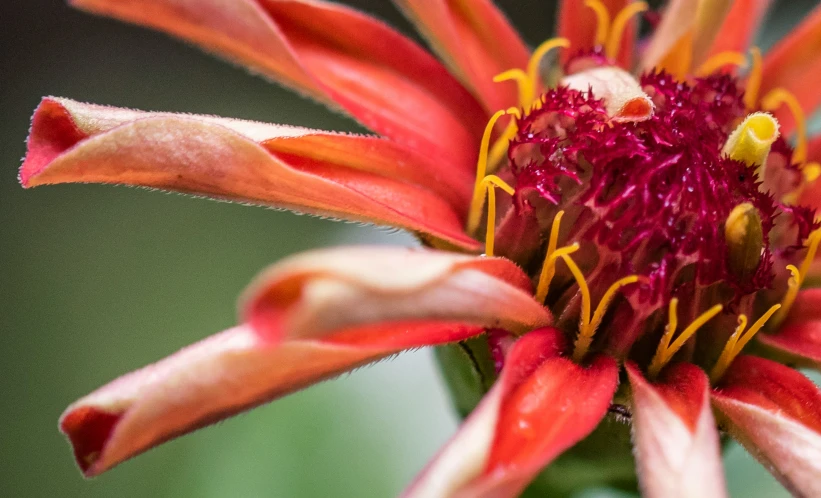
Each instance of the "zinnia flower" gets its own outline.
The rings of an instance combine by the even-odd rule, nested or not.
[[[243,296],[240,324],[107,385],[71,405],[59,422],[85,475],[94,476],[172,437],[405,349],[448,344],[438,350],[467,421],[407,490],[407,496],[515,496],[547,466],[572,459],[631,459],[610,436],[632,431],[639,485],[647,496],[725,496],[719,435],[733,436],[795,495],[821,497],[821,392],[793,367],[821,364],[821,290],[810,287],[821,275],[815,256],[821,235],[816,220],[821,137],[807,140],[804,116],[821,105],[821,6],[764,57],[749,45],[770,1],[670,1],[647,40],[637,43],[637,17],[648,5],[617,0],[563,1],[557,35],[531,53],[491,0],[396,0],[443,62],[379,21],[347,7],[318,0],[74,0],[79,8],[171,32],[348,114],[378,135],[360,136],[207,116],[143,112],[46,97],[35,112],[20,180],[25,187],[68,182],[116,183],[160,188],[402,228],[418,235],[425,248],[339,248],[297,255],[266,270]]]

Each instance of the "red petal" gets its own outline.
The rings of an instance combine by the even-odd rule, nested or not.
[[[568,58],[582,50],[586,51],[594,48],[597,19],[593,10],[586,6],[582,0],[562,0],[559,7],[558,22],[558,36],[567,38],[570,42],[570,49],[561,52],[561,59],[563,63],[567,62]],[[635,47],[636,31],[636,21],[631,19],[624,32],[617,61],[620,67],[628,69],[632,68]],[[618,13],[633,0],[601,0],[610,13],[611,19]]]
[[[753,41],[771,5],[773,0],[735,0],[715,39],[710,50],[710,56],[726,51],[733,51],[746,53]]]
[[[63,99],[46,98],[34,114],[26,159],[21,167],[20,180],[26,186],[72,182],[118,183],[153,187],[294,209],[299,211],[400,227],[428,234],[466,248],[476,248],[478,244],[463,232],[464,209],[471,194],[472,179],[386,139],[362,137],[215,117],[164,113],[149,113],[85,104]]]
[[[516,85],[495,83],[491,80],[496,75],[512,68],[525,68],[528,61],[529,51],[517,33],[500,10],[490,0],[393,0],[396,4],[418,28],[421,33],[451,70],[483,103],[486,111],[491,113],[497,110],[520,105]]]
[[[241,63],[272,78],[329,104],[336,104],[372,130],[418,150],[468,170],[473,169],[480,135],[486,120],[486,114],[476,100],[432,57],[410,40],[373,18],[342,5],[306,0],[276,1],[224,0],[74,0],[74,5],[91,11],[159,29],[196,43],[205,49]]]
[[[821,366],[821,289],[813,288],[800,291],[790,311],[789,320],[774,333],[759,334],[757,338],[760,342],[790,356],[793,361],[815,367]]]
[[[806,115],[811,116],[821,103],[821,86],[815,83],[821,81],[821,5],[819,5],[793,30],[766,54],[763,63],[763,78],[760,92],[762,96],[774,88],[783,87],[795,95]],[[787,134],[794,129],[794,120],[789,110],[781,109],[776,113],[783,133]]]
[[[634,364],[628,362],[627,371],[633,394],[635,440],[638,469],[643,496],[652,497],[678,496],[682,497],[727,496],[722,469],[718,435],[709,402],[709,381],[705,373],[694,365],[682,363],[667,368],[658,382],[649,383]]]
[[[815,384],[797,371],[772,361],[750,356],[739,356],[733,363],[713,393],[713,402],[722,416],[718,421],[726,423],[729,431],[749,451],[789,490],[799,496],[821,496],[821,392]]]

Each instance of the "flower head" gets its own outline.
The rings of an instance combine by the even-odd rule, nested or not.
[[[806,285],[818,274],[816,255],[821,236],[816,216],[821,138],[807,139],[804,117],[821,103],[821,66],[817,45],[821,32],[821,8],[765,56],[748,45],[770,2],[669,2],[647,42],[636,48],[637,19],[648,5],[617,0],[562,1],[558,34],[531,53],[490,0],[394,0],[429,41],[445,65],[387,26],[348,7],[319,1],[75,0],[79,7],[174,33],[350,114],[379,136],[358,136],[215,117],[130,111],[47,97],[36,110],[20,179],[24,186],[70,182],[121,183],[168,189],[398,227],[417,233],[425,249],[343,248],[307,253],[280,263],[263,273],[244,296],[240,324],[101,388],[70,406],[60,421],[85,475],[95,475],[163,441],[334,375],[412,347],[457,344],[467,355],[440,354],[446,365],[461,360],[480,377],[481,403],[462,396],[458,408],[469,415],[461,429],[408,489],[407,496],[515,496],[560,456],[599,439],[609,418],[633,427],[638,481],[647,496],[721,496],[725,493],[719,450],[719,431],[730,433],[797,495],[821,495],[821,391],[791,366],[821,364],[821,292]]]

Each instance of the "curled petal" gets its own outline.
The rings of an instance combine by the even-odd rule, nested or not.
[[[527,333],[512,346],[500,379],[454,437],[423,472],[405,495],[416,497],[516,497],[543,467],[565,450],[589,434],[605,415],[618,383],[618,367],[613,359],[603,356],[596,357],[589,366],[580,366],[561,356],[566,347],[562,333],[555,329],[547,328]]]
[[[67,99],[45,98],[34,114],[26,157],[19,174],[24,186],[73,182],[116,183],[152,187],[287,208],[316,214],[396,226],[425,233],[465,248],[475,248],[477,243],[464,234],[463,221],[472,179],[388,140],[206,116],[164,113],[150,113],[78,103]]]
[[[766,54],[763,61],[762,73],[761,96],[775,88],[783,87],[795,95],[806,115],[811,115],[821,104],[821,88],[817,85],[805,83],[811,81],[821,81],[821,19],[821,5],[819,5],[795,28]],[[789,111],[782,109],[775,114],[784,130],[793,130],[795,120]]]
[[[431,155],[469,170],[473,167],[479,138],[487,116],[478,102],[431,56],[413,42],[375,19],[342,5],[313,0],[73,0],[73,6],[168,32],[261,73],[335,107],[340,107],[372,130],[418,150],[430,151]]]
[[[521,289],[530,283],[513,264],[501,259],[467,257],[429,251],[382,248],[353,248],[312,252],[287,261],[267,274],[249,294],[245,324],[190,346],[160,362],[123,377],[70,405],[61,420],[61,427],[73,444],[78,463],[86,475],[94,476],[159,443],[339,373],[405,349],[464,340],[502,322],[516,330],[550,322],[550,314]]]
[[[710,49],[710,56],[726,51],[730,51],[746,53],[753,41],[772,3],[772,0],[735,0],[722,24]]]
[[[733,363],[712,395],[713,404],[719,411],[719,422],[724,423],[731,434],[754,456],[788,489],[797,496],[821,496],[821,398],[821,392],[815,384],[797,371],[772,361],[750,356],[739,356]]]
[[[627,370],[633,394],[635,442],[638,470],[643,496],[652,497],[680,497],[727,496],[722,469],[718,436],[709,401],[709,380],[702,370],[692,364],[677,364],[666,369],[661,380],[655,383],[648,382],[634,364],[628,363]]]
[[[528,61],[528,49],[500,10],[489,0],[393,0],[396,4],[416,26],[447,65],[480,100],[489,113],[512,106],[518,106],[517,89],[512,85],[501,85],[492,81],[494,76],[512,68],[524,68]]]
[[[597,28],[597,18],[593,10],[588,7],[580,0],[562,0],[559,6],[558,15],[558,36],[566,38],[570,41],[570,49],[560,53],[564,64],[573,54],[577,54],[581,51],[588,51],[594,48]],[[632,67],[636,41],[636,20],[630,20],[623,34],[617,60],[619,66],[628,69]],[[612,20],[617,14],[633,0],[601,0],[608,10]]]
[[[654,111],[654,104],[638,82],[631,74],[617,67],[598,67],[579,72],[562,79],[562,84],[582,92],[590,91],[595,99],[604,99],[608,115],[614,122],[637,122],[644,121],[650,118]]]

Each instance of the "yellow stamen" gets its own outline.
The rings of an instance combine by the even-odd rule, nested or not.
[[[625,286],[639,281],[640,277],[636,275],[632,275],[618,280],[609,287],[601,299],[593,314],[592,319],[586,324],[581,325],[579,334],[575,342],[573,358],[577,362],[581,361],[589,349],[595,334],[603,319],[609,305],[612,301],[619,290]]]
[[[668,347],[677,328],[677,310],[678,298],[675,297],[670,299],[668,310],[668,323],[665,329],[665,331],[654,355],[654,359],[663,357],[665,352]],[[655,366],[651,363],[651,370]]]
[[[536,98],[536,92],[540,85],[539,71],[541,62],[545,55],[552,50],[558,48],[568,48],[570,44],[569,40],[565,38],[554,38],[546,40],[535,49],[530,58],[527,65],[527,76],[530,81],[532,90],[531,99],[527,106],[523,106],[526,112]]]
[[[597,25],[595,41],[595,45],[604,45],[607,41],[608,34],[610,31],[610,15],[606,6],[599,0],[585,0],[584,4],[595,12],[597,19]]]
[[[487,175],[481,182],[484,189],[486,189],[488,200],[488,208],[487,223],[485,245],[485,254],[488,256],[493,256],[495,236],[496,202],[495,195],[495,187],[501,188],[510,195],[514,194],[514,189],[500,178],[495,175]]]
[[[808,248],[807,252],[799,270],[793,265],[788,265],[787,268],[791,273],[791,277],[788,282],[788,289],[784,297],[782,298],[781,307],[777,314],[773,319],[771,326],[776,327],[782,323],[787,316],[805,279],[811,265],[815,258],[821,238],[821,228],[811,233],[808,238],[806,244]]]
[[[537,289],[536,298],[538,302],[543,303],[547,296],[550,284],[555,273],[555,265],[558,258],[571,254],[577,251],[580,247],[577,242],[572,244],[549,252],[544,261]]]
[[[605,47],[605,53],[608,58],[614,59],[618,56],[623,34],[629,20],[639,13],[647,11],[649,7],[646,2],[641,1],[634,2],[626,6],[617,14],[612,23]]]
[[[803,173],[804,179],[807,183],[811,183],[818,179],[821,174],[821,165],[817,162],[809,162],[802,165],[801,172]]]
[[[648,375],[655,378],[661,370],[675,355],[684,345],[703,325],[722,311],[723,305],[716,305],[711,308],[699,316],[686,328],[681,333],[671,345],[670,342],[673,335],[674,329],[668,325],[668,329],[665,333],[648,369]],[[674,315],[676,307],[671,300],[670,306],[670,310]],[[670,324],[677,323],[672,319],[672,314],[668,319]]]
[[[721,52],[711,57],[700,66],[696,72],[696,76],[703,77],[708,76],[724,66],[732,65],[740,68],[747,64],[747,58],[743,53],[734,51],[724,51],[726,52]]]
[[[552,225],[547,250],[537,286],[535,298],[539,303],[543,303],[547,296],[550,284],[555,273],[555,259],[556,248],[558,241],[559,232],[564,211],[560,210],[555,216]]]
[[[762,80],[762,59],[760,49],[754,47],[750,49],[751,58],[752,58],[751,68],[747,78],[747,82],[745,88],[744,101],[745,107],[749,110],[753,110],[756,106],[758,94]]]
[[[757,112],[748,115],[745,119],[729,136],[721,153],[735,160],[741,161],[751,167],[763,165],[770,151],[771,145],[779,137],[779,128],[778,123],[774,117],[767,113]]]
[[[783,104],[787,105],[792,114],[796,124],[796,145],[792,156],[794,164],[803,164],[807,158],[807,136],[805,116],[797,99],[792,93],[783,88],[776,88],[767,93],[761,100],[761,105],[763,109],[771,111],[775,110]]]
[[[518,112],[514,107],[505,111],[501,110],[496,112],[490,119],[487,124],[481,142],[479,156],[477,163],[477,171],[473,195],[466,228],[467,233],[474,234],[478,228],[484,206],[484,190],[482,182],[485,177],[487,172],[488,154],[491,136],[496,123],[500,117],[507,113]]]
[[[493,81],[497,83],[508,81],[516,81],[519,95],[520,105],[523,109],[527,109],[530,106],[533,99],[533,84],[527,73],[521,69],[513,68],[494,76]]]
[[[747,317],[743,314],[739,316],[737,327],[727,342],[719,358],[710,373],[710,379],[712,383],[718,382],[736,357],[765,324],[773,314],[781,308],[780,303],[773,306],[752,325],[746,332],[744,330],[747,323]]]
[[[507,113],[515,116],[516,120],[511,120],[498,139],[494,143],[490,150],[487,166],[487,171],[491,172],[495,171],[504,159],[508,149],[510,141],[514,138],[518,130],[518,126],[517,121],[521,118],[521,114],[517,108],[508,108]]]

